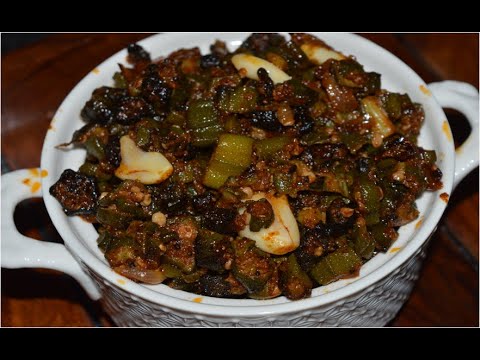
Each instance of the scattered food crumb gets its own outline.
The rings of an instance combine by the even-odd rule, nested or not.
[[[449,195],[448,194],[444,192],[445,193],[440,194],[440,198],[446,203],[448,203],[449,199]]]
[[[447,138],[447,140],[451,142],[452,140],[452,136],[450,128],[447,120],[444,120],[442,127],[442,129]]]
[[[420,89],[425,95],[430,96],[431,96],[431,92],[430,91],[426,86],[422,85],[420,85],[419,89],[420,87]]]

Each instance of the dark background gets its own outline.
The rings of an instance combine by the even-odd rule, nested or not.
[[[19,48],[24,47],[32,43],[43,39],[48,36],[51,36],[51,34],[43,33],[6,33],[2,34],[2,38],[1,47],[2,54],[5,54],[15,49]]]

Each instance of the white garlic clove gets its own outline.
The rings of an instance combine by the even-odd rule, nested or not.
[[[122,180],[136,180],[144,184],[157,184],[167,179],[173,172],[173,168],[169,161],[159,152],[146,152],[136,146],[135,142],[127,135],[121,137],[120,142],[121,164],[115,171],[115,175]]]
[[[290,208],[287,197],[284,195],[277,197],[269,194],[257,193],[248,200],[258,200],[265,197],[271,205],[273,209],[275,217],[274,221],[267,229],[263,228],[257,232],[251,232],[248,224],[244,229],[239,232],[240,236],[256,241],[256,246],[265,252],[276,255],[282,255],[293,251],[299,246],[300,240],[300,236],[297,222]],[[242,215],[245,211],[245,208],[241,208],[239,211]],[[250,215],[247,213],[247,225],[250,220]]]
[[[233,56],[231,60],[233,64],[238,71],[245,71],[248,78],[256,80],[259,80],[257,72],[260,68],[264,68],[268,72],[269,76],[275,84],[282,83],[286,81],[291,79],[291,77],[279,68],[273,64],[265,60],[255,56],[248,54],[238,54]]]
[[[314,42],[312,43],[306,43],[301,46],[302,51],[306,54],[310,61],[311,61],[317,65],[320,65],[329,59],[340,60],[347,59],[344,55],[339,52],[333,50]]]

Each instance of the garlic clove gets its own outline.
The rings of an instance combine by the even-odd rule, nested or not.
[[[256,241],[256,246],[265,252],[276,255],[282,255],[290,252],[294,250],[299,246],[300,240],[300,234],[296,220],[292,212],[286,196],[276,197],[270,194],[258,193],[252,196],[251,200],[258,200],[265,197],[271,205],[275,215],[275,219],[271,226],[267,228],[263,228],[257,232],[251,232],[248,224],[244,229],[239,232],[240,236]],[[245,208],[241,208],[239,211],[241,215],[245,212]],[[247,224],[250,220],[250,215],[247,213]]]
[[[139,148],[131,138],[127,135],[121,137],[120,141],[121,165],[115,170],[115,175],[122,180],[136,180],[144,184],[157,184],[167,179],[173,172],[173,167],[167,159],[159,152],[146,152]]]
[[[233,64],[238,71],[245,71],[248,78],[255,80],[259,80],[257,72],[260,68],[264,68],[268,72],[269,76],[275,84],[282,83],[286,81],[291,79],[291,77],[279,68],[273,64],[265,60],[255,56],[248,54],[238,54],[233,56],[231,60]]]
[[[338,52],[328,48],[316,43],[306,43],[301,46],[302,51],[306,54],[310,61],[311,61],[317,65],[320,65],[329,59],[340,60],[347,59],[344,55]]]

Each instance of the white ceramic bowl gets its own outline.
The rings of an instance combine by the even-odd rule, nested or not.
[[[7,268],[42,267],[64,271],[76,278],[93,299],[101,299],[107,312],[118,325],[127,326],[382,326],[392,319],[406,300],[418,275],[427,240],[434,230],[447,204],[439,195],[443,193],[450,194],[454,186],[472,169],[478,165],[478,91],[469,84],[450,81],[426,85],[417,74],[395,56],[373,43],[356,35],[340,33],[320,33],[316,35],[335,48],[347,54],[353,54],[367,70],[382,73],[382,87],[397,92],[407,92],[414,101],[422,103],[426,113],[426,120],[418,142],[422,147],[437,150],[439,168],[443,171],[443,190],[425,193],[417,202],[420,215],[419,220],[400,228],[398,239],[387,253],[378,255],[361,267],[360,276],[314,289],[310,298],[292,302],[283,297],[270,300],[226,299],[207,297],[172,289],[162,284],[153,286],[135,283],[117,274],[110,268],[96,244],[97,234],[93,226],[76,217],[66,217],[60,205],[47,191],[65,168],[78,169],[84,159],[84,150],[60,151],[54,146],[68,141],[74,131],[83,125],[79,115],[81,109],[95,88],[112,82],[111,78],[119,63],[125,63],[126,50],[119,52],[100,65],[80,82],[65,99],[52,120],[52,125],[45,138],[40,169],[19,170],[2,176],[2,266]],[[65,245],[34,241],[18,233],[13,222],[13,209],[23,199],[43,196],[49,214]],[[154,57],[166,55],[178,48],[199,46],[204,54],[215,39],[224,40],[232,51],[247,37],[248,33],[176,33],[156,35],[140,42]],[[472,134],[455,154],[451,132],[441,106],[458,109],[467,116],[472,127]],[[21,183],[26,177],[41,184],[41,189],[32,193],[34,189]]]

